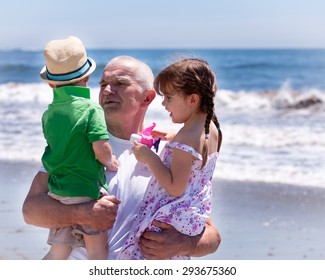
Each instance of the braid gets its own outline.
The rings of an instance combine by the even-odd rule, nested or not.
[[[208,144],[210,129],[210,122],[213,121],[218,131],[218,143],[217,152],[219,152],[221,147],[222,141],[222,130],[221,132],[219,121],[214,111],[214,103],[213,101],[214,95],[209,95],[210,98],[205,98],[204,101],[206,101],[201,103],[201,107],[207,114],[204,127],[205,131],[205,141],[202,150],[202,159],[203,157],[201,168],[203,168],[206,163],[208,155]]]
[[[214,113],[212,119],[212,120],[216,126],[216,127],[218,131],[218,145],[217,152],[219,152],[221,147],[222,141],[222,133],[218,119],[216,115]]]
[[[210,129],[210,123],[214,116],[215,116],[214,111],[213,95],[206,95],[205,102],[204,104],[202,101],[202,106],[204,111],[208,113],[207,114],[204,127],[205,129],[205,139],[204,144],[202,150],[202,163],[201,168],[203,168],[207,161],[208,155],[208,144]]]

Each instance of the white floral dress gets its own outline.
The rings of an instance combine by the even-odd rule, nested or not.
[[[206,164],[201,171],[202,158],[201,154],[196,151],[191,147],[182,143],[176,142],[171,142],[166,144],[164,151],[162,154],[162,159],[165,165],[170,169],[172,158],[172,149],[174,148],[182,150],[193,155],[192,168],[187,187],[184,194],[178,198],[170,195],[162,188],[154,177],[151,179],[143,200],[139,207],[139,211],[131,229],[129,236],[119,256],[119,259],[144,259],[140,251],[138,243],[139,239],[143,232],[148,231],[159,231],[161,230],[151,224],[153,220],[158,220],[172,225],[177,231],[190,236],[194,236],[200,234],[204,228],[205,223],[211,212],[212,178],[218,154],[219,153],[210,154]],[[174,259],[189,259],[185,256],[178,256]]]

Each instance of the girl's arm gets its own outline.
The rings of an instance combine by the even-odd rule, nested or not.
[[[147,147],[135,141],[135,145],[132,150],[138,161],[148,164],[151,171],[159,183],[170,195],[175,196],[181,196],[184,192],[186,188],[191,171],[192,161],[193,158],[191,154],[175,148],[173,149],[173,153],[171,167],[170,169],[166,167],[157,154]]]

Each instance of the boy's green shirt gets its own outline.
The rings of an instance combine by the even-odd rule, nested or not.
[[[90,100],[90,92],[89,88],[74,86],[65,86],[53,89],[54,96],[53,101],[48,107],[42,118],[42,124],[44,136],[47,142],[47,146],[42,157],[42,161],[45,168],[49,174],[49,190],[56,195],[73,197],[78,196],[87,196],[96,199],[99,197],[99,190],[98,185],[106,185],[106,180],[103,165],[96,158],[92,146],[92,142],[109,139],[103,110],[100,105]]]

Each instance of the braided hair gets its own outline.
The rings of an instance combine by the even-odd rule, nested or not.
[[[170,65],[158,74],[154,81],[154,88],[158,94],[162,95],[162,92],[167,92],[171,85],[173,89],[186,95],[190,95],[194,93],[198,94],[200,97],[200,105],[199,110],[202,112],[207,114],[204,127],[205,131],[205,140],[201,154],[203,159],[201,168],[206,164],[208,156],[208,145],[210,129],[210,122],[213,121],[218,131],[218,146],[217,150],[219,153],[222,140],[222,134],[218,120],[214,110],[214,100],[217,89],[216,76],[206,60],[195,58],[185,58]]]

